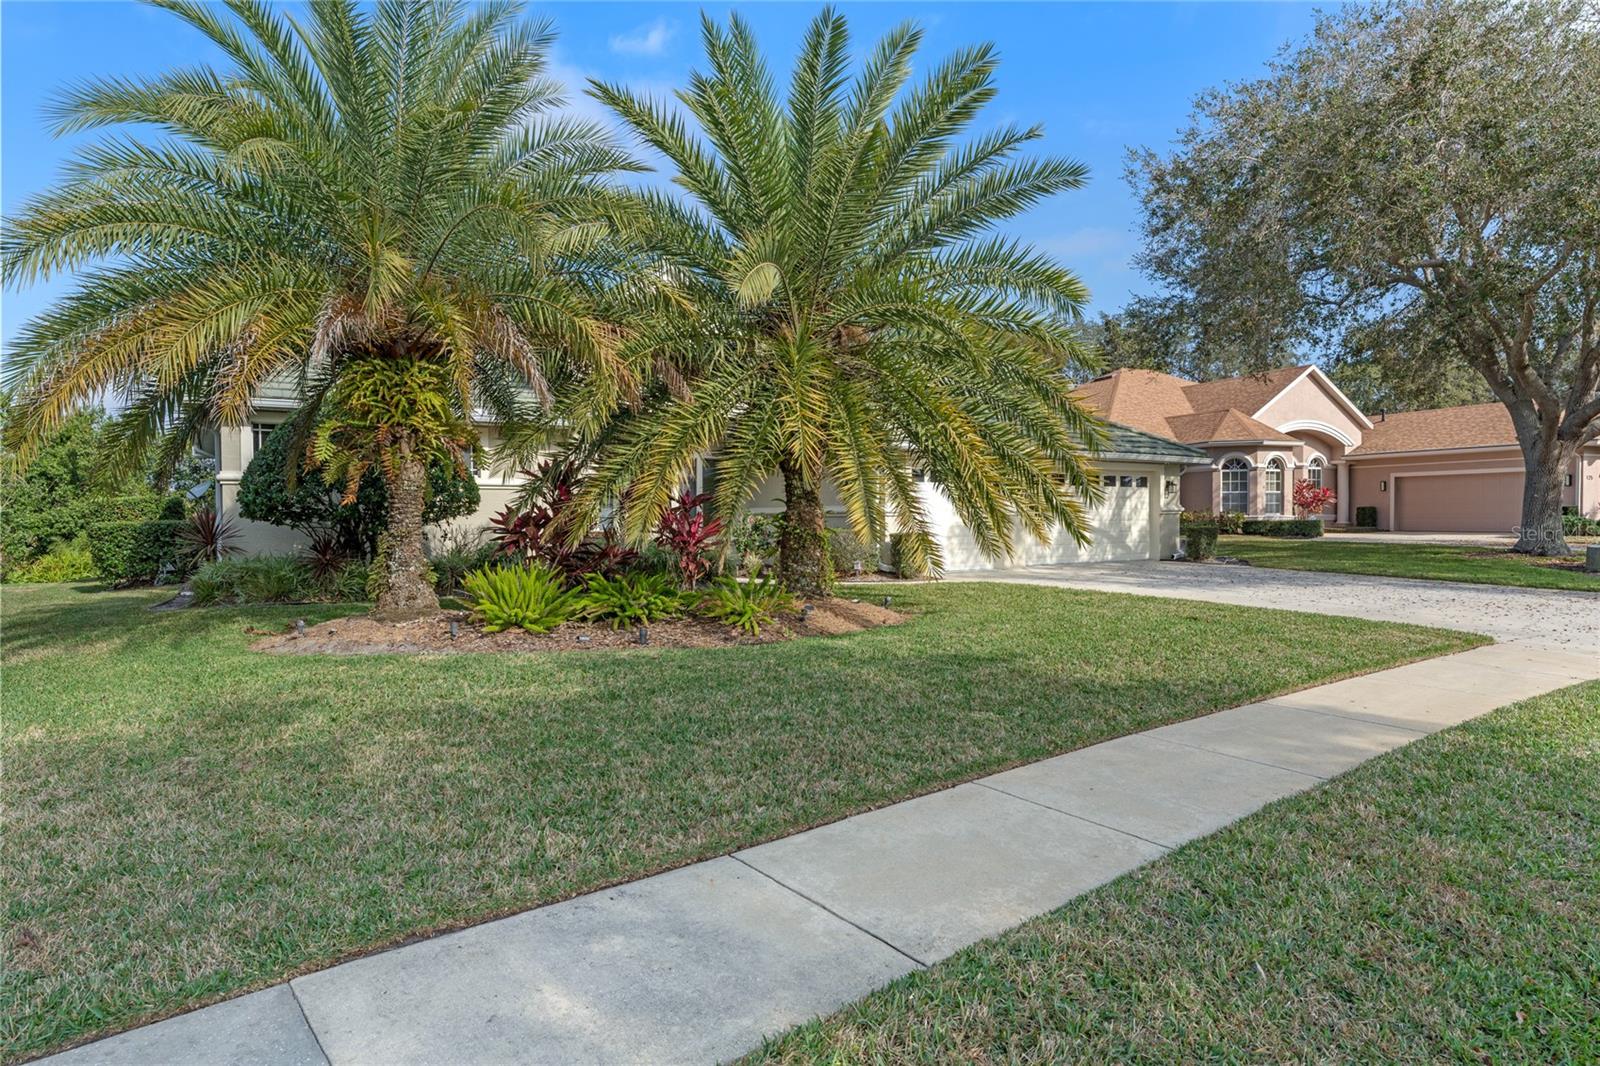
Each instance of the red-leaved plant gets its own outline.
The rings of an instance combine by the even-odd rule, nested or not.
[[[1318,486],[1308,479],[1300,479],[1295,482],[1293,490],[1293,501],[1298,517],[1306,518],[1321,514],[1329,506],[1335,503],[1336,495],[1332,489]]]
[[[696,586],[710,571],[713,557],[719,549],[718,539],[723,531],[722,519],[706,519],[703,506],[712,498],[709,493],[681,496],[663,515],[657,529],[655,542],[673,556],[675,566],[682,581],[690,587]]]
[[[523,476],[539,488],[535,504],[523,510],[510,504],[490,520],[497,543],[497,554],[500,558],[526,564],[537,561],[555,568],[571,579],[591,572],[610,576],[630,565],[637,556],[636,552],[620,544],[612,530],[589,530],[576,546],[570,545],[563,522],[564,513],[574,494],[576,477],[572,466],[556,469],[553,461],[547,461],[536,471],[523,471]]]

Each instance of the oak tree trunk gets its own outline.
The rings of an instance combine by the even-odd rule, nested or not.
[[[380,617],[406,617],[439,610],[438,598],[428,578],[428,563],[423,544],[423,518],[427,489],[426,462],[407,448],[396,460],[388,480],[388,523],[382,538],[378,561],[382,569],[382,583],[373,614]]]
[[[831,564],[826,546],[825,518],[820,495],[820,475],[808,476],[797,466],[785,463],[780,465],[785,495],[785,517],[779,543],[779,580],[793,593],[801,597],[818,598],[829,595]]]
[[[1570,466],[1574,453],[1551,433],[1530,434],[1521,441],[1525,465],[1525,474],[1521,517],[1512,551],[1541,556],[1566,555],[1572,552],[1565,539],[1562,522],[1561,499],[1565,472]]]

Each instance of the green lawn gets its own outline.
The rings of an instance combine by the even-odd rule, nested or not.
[[[1480,643],[1474,636],[1354,620],[1034,587],[953,583],[892,589],[910,623],[846,637],[733,649],[440,657],[290,658],[248,652],[249,632],[349,613],[338,607],[220,609],[154,614],[144,609],[169,593],[38,586],[3,589],[5,850],[0,867],[6,936],[0,1007],[4,1057],[15,1058],[248,989],[386,942],[542,903],[735,848],[1014,764],[1319,681]]]
[[[822,1022],[798,1029],[751,1059],[781,1062],[1594,1062],[1600,1059],[1600,693],[1599,681],[1519,704],[1388,754],[1317,790],[1290,798],[1028,924],[900,981]]]
[[[1218,538],[1217,554],[1244,559],[1260,567],[1427,579],[1536,588],[1600,591],[1600,575],[1551,567],[1547,561],[1485,546],[1379,543],[1230,535]],[[1581,562],[1581,555],[1564,559],[1569,564]]]

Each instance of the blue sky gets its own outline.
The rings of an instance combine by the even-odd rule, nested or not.
[[[1193,96],[1210,86],[1255,77],[1280,46],[1307,33],[1315,11],[1309,4],[1155,3],[843,3],[858,54],[896,23],[913,18],[927,31],[918,69],[926,70],[955,48],[990,40],[1000,50],[999,92],[979,128],[1007,121],[1045,126],[1040,151],[1079,159],[1090,167],[1089,186],[1039,206],[1009,227],[1076,270],[1091,288],[1093,311],[1114,310],[1148,286],[1129,263],[1138,241],[1138,208],[1121,174],[1128,146],[1165,146],[1185,121]],[[140,76],[216,58],[204,39],[168,14],[128,2],[12,2],[0,3],[0,201],[7,215],[55,179],[81,138],[51,139],[40,109],[61,86],[95,76]],[[528,18],[550,18],[558,33],[550,72],[571,86],[574,109],[600,118],[603,109],[580,96],[587,77],[626,82],[659,94],[681,85],[699,59],[699,5],[687,3],[549,3],[529,5]],[[754,27],[774,66],[784,71],[818,3],[759,3],[736,5]],[[59,282],[4,294],[0,311],[5,339],[70,283]],[[715,17],[726,17],[730,4],[703,7]]]

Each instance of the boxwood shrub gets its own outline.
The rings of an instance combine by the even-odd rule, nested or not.
[[[1313,518],[1304,519],[1246,519],[1242,525],[1242,532],[1246,535],[1252,535],[1274,537],[1310,538],[1323,536],[1323,524],[1319,519]]]
[[[180,571],[180,532],[186,523],[179,519],[105,520],[89,527],[90,551],[94,566],[104,580],[119,585],[156,580],[166,572]]]
[[[1356,526],[1363,528],[1376,528],[1378,508],[1374,506],[1359,506],[1355,510]]]
[[[1190,560],[1203,561],[1214,558],[1219,526],[1212,516],[1207,517],[1184,520],[1180,525],[1180,531],[1185,540],[1185,553]]]

